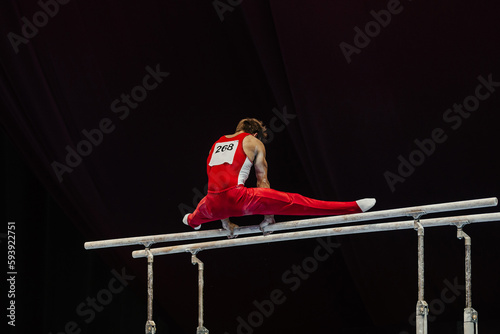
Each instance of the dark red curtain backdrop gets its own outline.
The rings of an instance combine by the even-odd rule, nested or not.
[[[220,135],[232,132],[238,120],[249,115],[264,120],[273,133],[268,148],[269,175],[272,187],[327,200],[350,200],[376,196],[378,209],[499,196],[499,181],[500,31],[497,2],[400,0],[378,1],[282,1],[248,0],[184,1],[4,0],[1,5],[0,82],[4,180],[3,234],[9,220],[17,223],[19,277],[15,334],[35,329],[44,333],[105,333],[112,325],[118,333],[142,332],[146,317],[146,261],[131,259],[132,248],[84,251],[83,241],[185,231],[180,219],[203,195],[206,186],[205,159],[211,145]],[[412,333],[416,297],[416,233],[407,231],[302,241],[202,252],[199,258],[206,262],[205,323],[212,333]],[[459,333],[464,306],[463,243],[451,226],[426,231],[426,297],[433,313],[429,328],[435,333]],[[155,317],[160,333],[194,333],[197,325],[197,274],[187,253],[155,259]],[[483,333],[497,333],[499,281],[497,238],[500,228],[496,222],[466,227],[473,241],[473,300]],[[313,256],[318,246],[329,256],[322,262]],[[240,219],[241,224],[258,224],[260,217]],[[217,222],[203,228],[219,228]]]

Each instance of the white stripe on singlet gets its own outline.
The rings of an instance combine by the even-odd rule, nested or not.
[[[249,159],[250,158],[246,157],[245,161],[240,170],[238,177],[238,185],[242,184],[244,185],[248,177],[253,164]]]

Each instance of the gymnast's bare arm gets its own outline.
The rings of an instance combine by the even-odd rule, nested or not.
[[[271,188],[267,177],[268,165],[266,159],[266,152],[264,144],[258,139],[253,136],[247,136],[243,141],[243,148],[245,153],[249,159],[253,162],[255,170],[257,181],[257,187],[262,188]]]
[[[264,144],[258,139],[253,136],[246,136],[243,141],[243,148],[246,154],[251,161],[253,161],[254,166],[257,180],[257,188],[270,188],[270,184],[267,177],[268,169],[268,165],[266,159],[266,152]],[[267,225],[275,223],[274,215],[265,215],[264,219],[260,225],[261,231]]]

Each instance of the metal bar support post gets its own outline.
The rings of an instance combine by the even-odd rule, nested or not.
[[[465,249],[465,270],[466,292],[466,306],[464,310],[464,334],[478,334],[478,315],[477,311],[472,308],[472,297],[471,290],[472,292],[471,277],[472,272],[471,263],[471,238],[463,230],[463,226],[469,222],[466,222],[461,224],[457,224],[457,239],[464,239]]]
[[[147,254],[148,271],[147,274],[148,285],[147,290],[148,297],[147,310],[147,320],[145,328],[145,334],[156,334],[156,325],[153,319],[153,261],[154,257],[148,246],[145,250]]]
[[[196,257],[197,252],[193,250],[191,260],[193,265],[198,265],[198,280],[199,302],[198,304],[199,308],[198,325],[196,334],[207,334],[209,333],[208,329],[204,327],[203,320],[204,316],[203,311],[203,296],[204,280],[203,276],[204,270],[204,263]]]
[[[415,219],[414,224],[417,231],[418,239],[418,299],[416,307],[416,334],[427,334],[428,325],[427,324],[428,310],[428,305],[424,298],[424,228],[419,219],[420,213],[414,216]]]

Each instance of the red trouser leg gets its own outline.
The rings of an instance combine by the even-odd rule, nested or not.
[[[362,212],[355,201],[348,202],[323,201],[306,197],[299,194],[283,192],[272,189],[262,188],[248,188],[240,186],[221,193],[210,193],[200,201],[195,211],[188,216],[189,225],[195,227],[207,222],[232,217],[251,215],[308,215],[312,216],[349,214]]]
[[[232,217],[244,216],[245,214],[243,209],[244,201],[242,201],[242,195],[244,195],[244,187],[236,187],[226,191],[218,192],[220,193],[209,192],[198,204],[194,212],[188,216],[188,222],[191,227],[196,227],[202,224],[209,222]]]
[[[323,201],[310,198],[304,196],[296,193],[290,193],[278,191],[273,189],[259,188],[247,188],[245,203],[246,202],[245,211],[251,214],[278,215],[337,215],[357,213],[362,212],[355,201],[349,202]]]
[[[191,227],[195,228],[204,223],[209,222],[215,220],[217,220],[217,218],[213,218],[213,215],[211,213],[210,207],[210,203],[207,203],[207,201],[210,202],[207,198],[207,196],[206,196],[199,202],[194,212],[188,216],[188,222]]]

